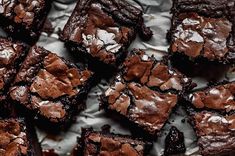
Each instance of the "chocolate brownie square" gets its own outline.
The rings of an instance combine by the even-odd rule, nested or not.
[[[2,21],[0,24],[3,28],[10,36],[19,40],[22,40],[27,42],[28,43],[33,44],[38,39],[45,20],[50,9],[51,4],[51,0],[2,0],[4,1],[0,1],[0,20]]]
[[[25,121],[27,120],[20,118],[12,118],[8,119],[0,119],[0,140],[1,138],[0,145],[0,155],[3,156],[40,156],[42,155],[41,148],[38,142],[38,140],[36,134],[34,130],[30,124]]]
[[[83,100],[93,83],[94,77],[94,73],[90,71],[83,65],[78,66],[52,53],[41,47],[33,46],[30,50],[19,71],[9,92],[9,98],[16,106],[20,106],[21,109],[34,115],[39,118],[49,122],[56,125],[62,126],[70,121],[72,116],[78,108],[80,110],[84,108]]]
[[[109,67],[116,67],[123,59],[126,56],[127,52],[126,50],[130,44],[135,38],[137,31],[142,38],[147,40],[151,38],[152,34],[151,30],[145,26],[143,20],[142,15],[142,11],[128,3],[126,0],[79,0],[74,10],[63,30],[61,38],[65,43],[69,50],[74,54],[79,55],[81,60],[87,60],[90,66],[96,70],[103,70],[103,66],[107,69]]]
[[[119,135],[111,133],[106,133],[94,131],[91,129],[83,129],[81,138],[80,138],[78,143],[79,151],[79,156],[101,155],[105,155],[120,156],[120,155],[125,156],[145,156],[151,146],[151,143],[142,141],[142,140],[123,135]]]
[[[234,55],[235,51],[234,41],[235,19],[234,21],[235,2],[232,0],[174,0],[172,11],[173,15],[172,20],[172,25],[168,35],[170,43],[170,47],[169,52],[174,56],[181,57],[187,60],[199,62],[203,61],[206,62],[217,62],[226,64],[229,63],[233,63],[235,59]]]
[[[136,50],[131,52],[131,53],[124,62],[120,69],[119,73],[101,98],[101,105],[109,112],[115,112],[123,117],[132,125],[139,128],[148,134],[155,136],[157,135],[166,122],[172,110],[175,106],[182,95],[193,87],[191,80],[176,70],[167,65],[164,61],[157,61],[154,57],[150,57],[146,55],[144,51]]]
[[[15,77],[19,69],[19,67],[26,55],[29,49],[29,48],[26,44],[19,42],[15,42],[10,39],[8,39],[0,37],[0,100],[1,102],[6,99],[6,96],[9,88],[14,80]]]

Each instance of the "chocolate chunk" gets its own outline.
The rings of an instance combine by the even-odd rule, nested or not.
[[[166,137],[165,142],[165,146],[164,155],[169,155],[180,154],[185,153],[186,149],[184,142],[184,134],[177,129],[176,127],[172,126],[167,136]]]

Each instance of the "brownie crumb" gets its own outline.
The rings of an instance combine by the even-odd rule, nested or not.
[[[184,142],[184,134],[177,129],[176,127],[172,126],[170,130],[170,131],[166,137],[165,142],[165,146],[164,155],[166,156],[174,154],[178,154],[183,153],[187,150],[186,149]]]

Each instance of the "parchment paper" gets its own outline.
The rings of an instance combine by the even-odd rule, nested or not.
[[[95,129],[99,130],[102,125],[108,124],[112,126],[112,132],[122,134],[129,134],[128,128],[124,127],[119,123],[115,122],[111,119],[106,117],[104,112],[99,110],[99,103],[98,99],[101,94],[107,87],[107,82],[103,79],[100,84],[92,89],[89,94],[86,102],[87,106],[87,109],[80,113],[77,117],[76,121],[67,132],[62,132],[58,135],[54,136],[47,134],[44,130],[37,129],[38,137],[43,149],[54,149],[56,153],[62,156],[70,155],[70,153],[76,144],[77,137],[80,136],[81,127],[92,127]],[[169,12],[172,4],[170,0],[139,0],[145,12],[144,17],[146,25],[153,29],[154,35],[150,42],[144,42],[137,38],[133,43],[129,49],[138,48],[145,49],[149,55],[154,55],[158,59],[165,55],[169,46],[166,40],[166,33],[170,26],[170,22],[171,16]],[[59,30],[63,28],[76,4],[76,1],[72,0],[58,0],[53,2],[53,6],[48,18],[52,23],[52,24],[55,29],[53,34],[49,36],[45,33],[42,34],[38,43],[37,44],[68,59],[76,62],[76,59],[71,57],[65,48],[63,42],[59,41],[58,36]],[[159,156],[163,153],[164,147],[164,140],[170,126],[175,125],[180,131],[184,132],[185,142],[187,149],[186,155],[197,155],[198,148],[195,143],[196,138],[195,138],[193,130],[187,122],[182,123],[182,119],[186,119],[186,115],[182,108],[178,108],[170,117],[169,121],[163,129],[161,135],[156,141],[150,155],[153,156]],[[204,78],[200,77],[196,77],[193,81],[197,82],[199,87],[205,86],[206,82]],[[226,75],[231,78],[235,76],[232,72]],[[140,7],[138,4],[133,2],[134,5]],[[220,78],[223,79],[224,75],[223,73]]]

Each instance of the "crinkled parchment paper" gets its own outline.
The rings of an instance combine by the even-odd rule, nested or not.
[[[44,130],[37,130],[39,139],[44,150],[45,149],[54,149],[57,154],[64,156],[69,155],[76,144],[77,137],[80,136],[81,131],[81,127],[93,127],[99,130],[101,126],[107,124],[111,125],[111,130],[115,133],[126,134],[130,133],[127,127],[123,127],[120,123],[115,122],[111,119],[106,117],[104,112],[99,110],[99,103],[98,99],[101,94],[107,87],[107,81],[102,80],[100,84],[92,89],[89,94],[86,103],[88,108],[82,112],[77,116],[76,121],[67,132],[62,132],[58,135],[54,136],[48,135]],[[166,54],[169,45],[166,40],[166,33],[170,26],[170,22],[171,16],[169,12],[172,4],[170,0],[139,0],[145,13],[144,15],[145,23],[154,31],[154,35],[150,42],[142,42],[138,37],[133,43],[129,49],[138,48],[145,49],[149,55],[153,55],[159,59]],[[59,55],[76,62],[76,59],[71,57],[65,48],[63,43],[58,38],[58,33],[64,26],[76,4],[76,0],[57,0],[53,2],[53,6],[48,18],[51,22],[54,28],[55,28],[54,33],[49,36],[45,33],[42,34],[38,43],[37,44],[44,47],[49,50],[56,53]],[[182,119],[186,118],[185,112],[179,107],[170,117],[169,121],[163,129],[161,135],[156,141],[150,155],[153,156],[159,156],[163,153],[164,147],[164,140],[170,126],[174,125],[184,133],[187,150],[186,155],[196,155],[198,148],[195,143],[196,138],[195,138],[193,130],[187,122],[182,122]],[[194,79],[199,85],[199,87],[205,85],[205,79],[199,77]],[[233,77],[233,74],[229,73],[228,77]],[[141,7],[137,3],[133,2],[136,6]],[[224,74],[221,74],[221,78],[223,78]]]

